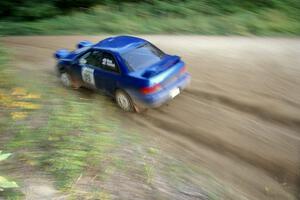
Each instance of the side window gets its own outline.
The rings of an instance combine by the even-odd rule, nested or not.
[[[79,61],[81,63],[79,64],[84,64],[91,65],[97,67],[101,67],[101,61],[102,53],[99,51],[91,51],[87,53],[82,56]]]
[[[91,53],[90,51],[84,54],[80,57],[79,62],[81,64],[87,64],[87,60]]]
[[[120,72],[117,64],[113,56],[109,53],[104,52],[102,55],[102,59],[101,61],[102,67],[104,70],[116,72]]]

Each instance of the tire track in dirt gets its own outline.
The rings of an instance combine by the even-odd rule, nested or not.
[[[278,160],[271,160],[251,151],[244,148],[240,148],[240,146],[233,146],[232,143],[230,144],[218,137],[203,129],[192,127],[182,124],[178,120],[173,120],[171,116],[168,117],[159,115],[159,117],[152,115],[145,115],[143,120],[150,122],[158,128],[174,134],[179,136],[183,136],[196,144],[204,145],[208,148],[221,154],[228,157],[233,157],[237,158],[242,161],[250,164],[260,169],[264,170],[264,172],[268,174],[276,180],[283,180],[288,177],[289,180],[295,183],[297,182],[297,174],[293,167],[284,164]],[[140,124],[145,125],[140,119],[139,121]]]
[[[270,99],[277,100],[281,101],[283,104],[287,104],[294,107],[298,109],[300,109],[300,104],[291,100],[284,98],[280,97],[282,98],[277,97],[276,99],[274,96],[267,94],[266,94],[259,92],[253,92],[256,94],[260,96],[262,96]]]
[[[266,182],[261,180],[258,184],[252,177],[259,176],[259,179],[272,179],[275,184],[273,188],[279,187],[275,190],[282,190],[281,185],[286,179],[286,174],[281,173],[285,171],[285,167],[279,166],[272,166],[273,162],[269,164],[263,157],[257,158],[257,155],[248,150],[238,148],[234,149],[234,147],[214,136],[204,130],[196,131],[199,136],[200,137],[195,137],[195,130],[191,127],[186,126],[184,127],[178,125],[178,121],[174,120],[172,122],[163,120],[163,117],[154,117],[144,113],[143,117],[137,116],[128,116],[129,119],[142,127],[147,128],[147,132],[156,132],[159,136],[164,138],[162,141],[166,140],[174,146],[181,155],[184,155],[184,159],[190,159],[197,163],[206,167],[219,178],[221,177],[226,182],[228,177],[223,177],[223,170],[216,169],[214,165],[218,165],[218,168],[223,168],[226,172],[231,174],[241,181],[237,189],[241,192],[247,193],[251,186],[259,190],[265,187]],[[278,193],[275,199],[290,199],[282,193]],[[294,182],[297,184],[298,179],[292,176]],[[200,131],[207,136],[199,135]],[[156,111],[160,113],[164,112],[160,110]],[[243,172],[239,171],[244,168],[245,168]],[[203,165],[203,161],[208,163]],[[209,157],[213,155],[213,159]],[[270,173],[269,169],[273,170]],[[283,179],[281,180],[280,173]],[[249,156],[245,156],[249,153]]]
[[[185,94],[206,100],[211,101],[225,105],[234,109],[257,117],[263,120],[271,122],[279,123],[289,128],[294,128],[292,129],[300,130],[300,118],[294,118],[296,117],[286,115],[281,113],[277,113],[265,107],[259,106],[261,105],[256,105],[231,98],[227,96],[221,94],[204,91],[203,91],[196,89],[188,89]]]

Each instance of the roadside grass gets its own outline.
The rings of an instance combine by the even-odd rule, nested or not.
[[[14,86],[14,81],[11,77],[10,75],[12,71],[13,70],[8,67],[9,56],[8,52],[0,45],[0,136],[2,140],[6,138],[4,137],[3,139],[4,132],[7,127],[7,125],[10,121],[10,117],[7,117],[7,113],[4,113],[5,109],[4,107],[8,104],[11,100],[5,93],[9,88]],[[24,197],[22,193],[23,192],[20,192],[19,188],[8,188],[1,191],[0,192],[0,199],[2,195],[2,197],[9,200],[18,200],[23,198]],[[5,179],[6,178],[10,181],[15,180],[11,177],[7,177],[10,175],[5,175]],[[0,151],[4,150],[3,149],[2,145],[3,141],[1,141],[0,144],[1,146]],[[1,163],[0,165],[4,165],[4,163]],[[2,176],[2,171],[1,174]]]
[[[300,16],[297,9],[288,7],[285,9],[272,8],[238,9],[234,12],[222,13],[217,10],[213,7],[207,7],[207,5],[196,1],[190,1],[191,5],[183,3],[176,5],[160,2],[157,9],[146,3],[123,3],[119,5],[100,5],[93,8],[86,12],[78,12],[74,11],[67,15],[33,21],[0,21],[0,35],[48,35],[77,34],[99,34],[103,33],[112,34],[192,34],[217,35],[260,35],[265,36],[270,35],[274,36],[289,35],[300,35]]]
[[[14,81],[13,77],[9,76],[14,72],[14,69],[10,68],[8,64],[9,58],[10,58],[9,53],[9,51],[5,49],[4,48],[0,42],[0,90],[6,89],[10,88],[14,86]]]
[[[39,127],[35,128],[30,124],[24,125],[11,141],[7,144],[7,148],[16,151],[22,151],[19,158],[23,160],[30,165],[35,166],[44,170],[55,177],[57,187],[64,190],[70,188],[72,184],[84,170],[86,167],[99,164],[101,159],[105,157],[105,150],[113,147],[113,138],[111,133],[114,127],[108,122],[103,120],[95,122],[96,124],[91,123],[95,120],[91,111],[94,110],[90,105],[83,102],[76,102],[69,99],[64,102],[51,107],[42,108],[40,112],[48,114],[45,116],[45,124]],[[26,151],[29,147],[31,150],[27,155]],[[97,115],[98,120],[102,117]]]
[[[0,80],[1,84],[0,91],[0,126],[1,148],[6,151],[11,151],[14,156],[7,163],[8,165],[3,170],[10,166],[25,172],[24,176],[26,177],[26,168],[31,168],[46,175],[54,179],[56,186],[60,191],[70,192],[77,179],[89,168],[96,167],[103,167],[102,161],[106,160],[109,156],[108,152],[118,145],[116,134],[120,133],[118,120],[111,120],[104,110],[105,106],[98,102],[98,107],[90,100],[78,97],[77,93],[68,92],[65,88],[58,88],[41,84],[34,84],[29,80],[25,85],[17,73],[11,73],[13,69],[9,68],[7,53],[1,47],[0,52]],[[19,189],[8,190],[0,194],[7,199],[23,199],[23,194]],[[105,195],[105,191],[99,191],[99,195]],[[22,187],[22,180],[20,179],[20,184]]]

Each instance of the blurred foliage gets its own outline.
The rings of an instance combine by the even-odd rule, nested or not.
[[[167,15],[171,14],[178,15],[187,15],[201,13],[199,14],[214,15],[232,14],[244,10],[256,12],[263,9],[277,9],[288,12],[290,9],[295,10],[300,8],[300,0],[288,0],[284,1],[278,0],[255,0],[251,1],[237,0],[149,0],[145,1],[139,0],[127,0],[123,1],[115,0],[55,0],[51,1],[47,0],[16,0],[14,1],[4,0],[0,2],[0,16],[5,17],[11,17],[14,19],[25,20],[29,20],[45,18],[64,13],[71,10],[85,10],[95,5],[99,4],[106,5],[110,7],[119,7],[120,11],[126,8],[126,4],[132,4],[145,11],[155,14]]]
[[[129,33],[135,34],[140,33],[187,33],[229,35],[247,35],[251,34],[258,35],[299,35],[300,31],[300,0],[288,0],[284,1],[278,0],[255,0],[251,1],[237,0],[148,0],[144,1],[138,0],[126,0],[122,1],[114,0],[56,0],[52,1],[40,0],[22,0],[11,1],[5,0],[0,2],[0,16],[2,16],[2,20],[0,20],[0,35],[7,35],[55,34],[70,34]]]
[[[0,16],[5,17],[10,17],[15,20],[31,20],[44,18],[51,17],[58,14],[62,14],[64,11],[72,9],[81,7],[86,8],[100,2],[96,0],[56,0],[52,1],[44,0],[16,0],[14,1],[4,0],[0,2]]]
[[[15,183],[17,182],[7,180],[5,177],[0,176],[0,191],[3,191],[4,189],[15,188],[19,186]],[[12,153],[2,153],[2,151],[0,151],[0,161],[2,161],[8,158],[11,154]]]

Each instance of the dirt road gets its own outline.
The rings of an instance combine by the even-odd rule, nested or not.
[[[300,39],[266,38],[219,37],[187,36],[143,36],[167,52],[179,55],[186,61],[186,66],[192,77],[192,82],[189,88],[167,105],[139,114],[131,114],[116,112],[115,118],[123,119],[123,126],[140,131],[160,146],[163,150],[177,159],[194,167],[199,171],[186,179],[188,184],[197,182],[206,192],[215,191],[204,181],[208,174],[217,183],[221,183],[221,190],[226,190],[223,197],[219,196],[215,199],[295,199],[300,198],[300,45]],[[35,73],[37,77],[44,73],[54,75],[55,60],[51,57],[55,49],[62,48],[72,49],[78,41],[85,39],[95,42],[105,37],[103,36],[50,36],[48,37],[13,37],[1,38],[5,46],[12,50],[12,55],[16,62],[16,66],[25,73]],[[195,199],[201,199],[201,196],[189,194],[184,198]],[[127,189],[120,182],[118,190]]]

